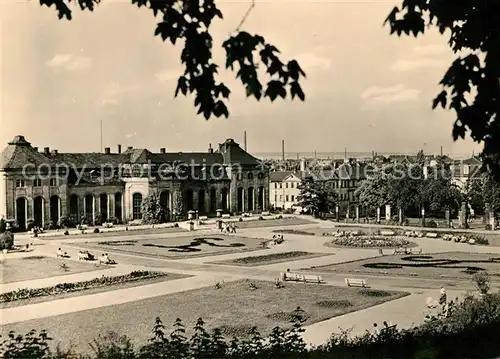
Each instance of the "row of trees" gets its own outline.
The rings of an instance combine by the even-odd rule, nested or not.
[[[483,215],[485,211],[485,206],[488,202],[495,213],[500,213],[500,182],[496,181],[490,174],[486,172],[476,177],[471,177],[462,188],[452,181],[451,171],[445,164],[439,163],[434,167],[427,168],[428,175],[424,175],[424,161],[417,161],[417,165],[396,164],[386,168],[380,169],[364,180],[354,193],[359,200],[360,206],[366,209],[367,214],[374,213],[376,209],[388,205],[402,210],[404,214],[408,216],[419,217],[422,209],[425,209],[426,215],[440,217],[444,215],[445,211],[449,210],[451,215],[456,216],[464,201],[467,205],[467,209],[472,208],[475,214]],[[330,187],[326,181],[315,181],[311,176],[303,179],[299,187],[298,205],[308,212],[318,217],[334,212],[336,207],[339,202],[337,193]]]

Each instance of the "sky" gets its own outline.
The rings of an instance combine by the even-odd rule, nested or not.
[[[281,152],[281,139],[285,139],[286,152],[338,151],[415,152],[419,150],[438,153],[442,145],[445,153],[477,153],[481,147],[470,140],[452,141],[453,111],[431,110],[432,100],[440,90],[439,82],[455,56],[447,46],[447,38],[432,30],[420,38],[391,36],[382,22],[398,0],[372,1],[258,1],[240,29],[262,35],[279,49],[283,60],[297,59],[307,76],[302,84],[307,101],[262,101],[246,98],[243,87],[235,79],[235,74],[221,68],[220,78],[232,89],[229,105],[230,117],[207,120],[196,114],[192,97],[173,97],[178,77],[182,72],[179,56],[180,49],[153,36],[157,20],[148,9],[139,9],[124,0],[103,1],[92,14],[75,8],[72,21],[58,20],[55,10],[40,6],[37,1],[2,0],[0,4],[1,28],[1,120],[0,143],[6,144],[16,135],[24,135],[34,146],[55,148],[62,152],[91,152],[100,150],[100,127],[102,122],[104,147],[131,146],[157,151],[161,146],[170,151],[203,151],[230,137],[242,144],[245,129],[249,152]],[[225,16],[211,25],[216,60],[223,61],[222,42],[234,32],[250,5],[249,1],[218,1],[217,5]]]

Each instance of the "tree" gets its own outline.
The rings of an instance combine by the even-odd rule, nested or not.
[[[175,95],[195,94],[194,105],[207,120],[212,116],[219,117],[223,115],[227,118],[229,114],[226,104],[232,91],[223,83],[217,82],[216,77],[221,66],[213,61],[213,41],[210,31],[212,22],[217,18],[222,19],[224,14],[216,7],[215,0],[171,0],[167,1],[149,0],[131,0],[132,5],[149,8],[154,18],[158,16],[162,19],[157,25],[154,36],[161,36],[163,41],[169,41],[174,45],[180,40],[185,41],[180,60],[184,67],[184,73],[179,77]],[[279,50],[259,35],[253,35],[239,29],[254,6],[253,2],[250,8],[233,35],[222,44],[226,54],[225,68],[236,72],[236,76],[245,88],[247,96],[259,100],[263,97],[269,98],[272,102],[278,97],[285,99],[288,94],[293,99],[297,97],[304,102],[305,97],[299,81],[306,76],[295,59],[284,63],[279,56]],[[77,3],[82,10],[94,11],[100,0],[40,0],[40,5],[55,6],[59,19],[72,20],[72,12],[69,7],[70,2]],[[265,87],[262,82],[263,75],[258,72],[258,67],[266,69],[265,75],[268,81]]]
[[[336,193],[328,187],[326,181],[315,181],[312,177],[308,176],[303,178],[300,184],[298,185],[299,193],[297,197],[298,205],[316,217],[330,213],[335,209],[337,197]]]
[[[356,189],[355,194],[359,199],[360,204],[366,207],[370,210],[374,210],[383,206],[389,203],[389,182],[387,177],[384,172],[379,171],[374,174],[374,176],[363,181],[360,186]]]
[[[480,215],[484,215],[485,205],[485,201],[483,189],[484,183],[485,178],[481,177],[479,178],[471,177],[467,179],[467,180],[464,186],[464,197],[469,205],[473,210],[475,214]]]
[[[496,180],[496,178],[490,175],[486,174],[485,179],[483,183],[483,188],[482,190],[484,203],[489,203],[492,209],[496,215],[500,214],[500,181]]]
[[[412,34],[416,37],[432,27],[437,28],[441,34],[449,34],[449,46],[458,55],[440,82],[443,88],[433,101],[432,108],[440,107],[455,110],[456,116],[453,131],[453,139],[464,138],[468,130],[473,141],[484,143],[482,157],[485,164],[497,178],[500,178],[500,84],[500,28],[500,1],[494,0],[485,1],[473,0],[467,1],[445,0],[404,0],[400,7],[394,7],[384,22],[389,24],[392,34]]]
[[[165,209],[162,205],[160,201],[160,197],[155,193],[157,192],[152,192],[149,196],[144,199],[141,205],[141,209],[142,217],[143,222],[150,224],[154,224],[161,223],[165,221]]]
[[[401,209],[404,213],[411,209],[419,211],[420,201],[419,193],[423,180],[423,176],[422,167],[418,166],[408,166],[401,164],[397,164],[385,170],[388,177],[388,196],[391,204]]]

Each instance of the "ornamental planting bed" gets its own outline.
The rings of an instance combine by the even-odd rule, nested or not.
[[[80,350],[89,352],[88,343],[100,334],[104,335],[110,330],[130,337],[135,345],[145,344],[151,335],[151,327],[156,317],[160,317],[169,332],[176,318],[181,318],[187,329],[187,337],[192,335],[192,327],[200,316],[205,322],[207,331],[219,326],[228,337],[236,334],[246,335],[252,326],[256,326],[262,335],[266,335],[276,326],[287,326],[288,313],[293,312],[299,305],[308,317],[303,325],[308,325],[350,312],[363,309],[408,295],[403,292],[383,292],[386,296],[370,293],[362,289],[286,282],[284,288],[276,289],[274,282],[254,281],[257,289],[252,289],[250,281],[243,280],[232,282],[222,283],[221,289],[217,289],[213,286],[111,306],[12,324],[4,326],[4,331],[26,332],[31,329],[47,329],[55,343],[60,342],[64,345],[72,343]],[[344,302],[324,304],[327,301],[340,301]]]
[[[288,252],[267,254],[256,256],[252,256],[239,258],[230,260],[213,262],[216,264],[231,265],[242,266],[254,266],[274,264],[279,263],[312,258],[320,257],[333,254],[317,253],[313,253],[301,251],[294,251]]]
[[[261,249],[261,239],[251,238],[235,235],[214,234],[205,236],[199,235],[160,238],[150,239],[110,240],[106,241],[78,243],[78,247],[84,247],[88,249],[105,252],[122,252],[157,257],[170,258],[174,259],[181,258],[190,258],[198,256],[204,256],[231,253],[236,252],[257,250]]]
[[[386,236],[376,235],[355,235],[357,236],[352,236],[334,237],[328,241],[325,245],[331,247],[341,247],[364,248],[391,248],[410,247],[414,247],[417,245],[414,243],[409,241],[403,237]]]
[[[65,275],[104,269],[103,267],[98,268],[91,262],[75,261],[35,255],[25,256],[27,257],[9,258],[7,255],[4,262],[0,266],[0,283],[10,283]],[[61,267],[64,262],[65,268]]]
[[[6,308],[31,304],[57,299],[61,299],[75,296],[93,294],[105,291],[121,289],[162,281],[178,279],[188,277],[183,275],[152,271],[134,271],[126,275],[97,277],[91,280],[68,283],[60,283],[54,286],[39,288],[23,288],[0,294],[0,308]]]
[[[428,255],[391,255],[360,260],[351,262],[317,267],[313,270],[317,272],[323,272],[334,271],[337,273],[350,273],[376,275],[399,276],[431,278],[445,278],[470,279],[474,273],[483,271],[488,272],[491,276],[492,280],[500,280],[500,256],[496,254],[473,253],[457,252],[448,252],[444,253],[435,253]]]

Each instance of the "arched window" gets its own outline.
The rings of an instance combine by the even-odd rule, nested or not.
[[[253,173],[249,172],[251,173],[248,173],[247,178],[250,180],[254,179],[253,178]]]
[[[259,173],[258,174],[258,179],[263,179],[264,178],[264,174],[261,172]]]
[[[142,198],[143,200],[142,194],[138,193],[134,193],[132,197],[132,216],[133,220],[142,219],[142,213],[141,209],[142,203]]]

